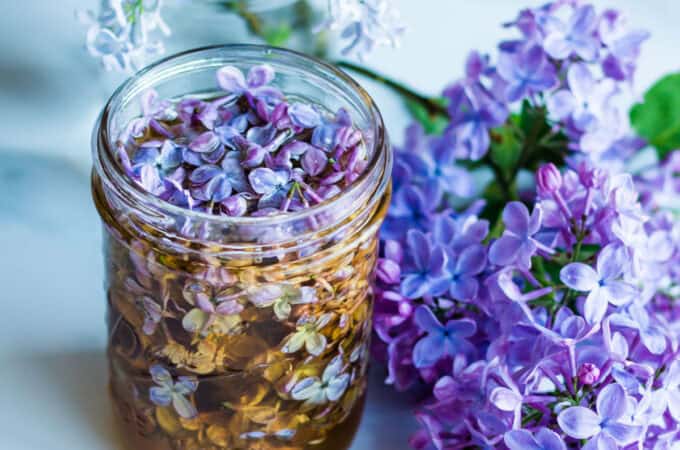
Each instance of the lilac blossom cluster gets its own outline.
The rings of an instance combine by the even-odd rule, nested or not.
[[[597,14],[591,5],[564,1],[525,11],[510,26],[520,29],[522,39],[501,43],[497,67],[475,52],[468,60],[465,78],[446,89],[451,122],[441,135],[426,136],[418,124],[409,127],[404,147],[396,150],[393,200],[382,230],[381,253],[377,268],[374,354],[388,365],[387,383],[401,391],[409,389],[426,393],[416,415],[422,426],[410,441],[419,450],[446,450],[470,448],[524,450],[679,449],[680,437],[680,229],[678,214],[680,155],[672,153],[664,163],[635,177],[622,171],[623,160],[640,147],[625,120],[612,119],[628,112],[615,98],[631,86],[638,48],[647,33],[626,30],[621,15],[613,10]],[[565,140],[560,166],[544,161],[536,169],[534,187],[503,204],[498,211],[489,211],[484,198],[476,199],[469,161],[485,158],[496,128],[510,121],[512,104],[521,100],[535,111],[545,111],[551,137],[561,134]],[[492,223],[482,217],[498,217]]]
[[[193,210],[228,216],[261,216],[297,211],[322,202],[335,196],[356,180],[366,167],[368,156],[362,133],[354,126],[348,111],[341,109],[332,114],[313,104],[300,101],[289,101],[282,92],[271,84],[275,77],[274,69],[266,64],[252,67],[246,75],[234,66],[221,67],[217,72],[217,82],[221,91],[212,98],[187,97],[177,102],[160,99],[157,92],[150,90],[141,95],[141,116],[131,121],[123,132],[118,142],[118,155],[123,168],[130,178],[147,192],[172,204]]]
[[[647,32],[629,28],[625,18],[617,11],[609,9],[598,15],[592,5],[568,0],[560,0],[536,9],[522,10],[516,19],[505,26],[519,31],[520,38],[501,42],[495,66],[488,56],[475,52],[470,54],[465,67],[465,77],[449,86],[443,93],[448,101],[450,120],[446,133],[456,146],[455,157],[477,160],[487,153],[490,142],[489,131],[505,122],[514,103],[523,100],[545,108],[551,125],[568,135],[572,150],[583,152],[591,161],[622,158],[638,149],[638,140],[632,138],[627,115],[634,98],[630,89],[641,43],[649,36]]]

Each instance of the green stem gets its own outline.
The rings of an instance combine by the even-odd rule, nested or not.
[[[406,98],[414,101],[424,106],[430,114],[435,115],[448,116],[448,112],[445,106],[433,99],[417,92],[402,83],[387,77],[368,68],[357,64],[346,61],[338,61],[334,64],[339,67],[347,69],[367,77],[384,85]]]

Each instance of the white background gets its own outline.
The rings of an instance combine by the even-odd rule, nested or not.
[[[120,75],[103,73],[83,52],[84,30],[74,19],[75,8],[97,7],[98,0],[0,0],[0,304],[0,448],[11,450],[113,450],[119,448],[111,424],[106,389],[104,302],[98,218],[90,202],[88,183],[90,134],[93,122],[107,97],[122,79]],[[514,17],[519,7],[540,2],[505,0],[397,0],[409,29],[400,50],[380,49],[368,64],[429,94],[437,94],[446,83],[460,76],[465,55],[472,48],[491,52],[496,42],[509,33],[498,25]],[[614,5],[628,13],[633,23],[654,32],[641,57],[638,80],[641,90],[664,73],[678,69],[680,2],[673,0],[612,0],[594,2],[602,7]],[[414,428],[408,401],[380,384],[385,373],[374,367],[367,412],[353,450],[407,449],[406,438]],[[171,51],[238,40],[244,29],[236,20],[215,16],[206,8],[191,13],[171,8],[165,16],[175,33],[168,43]],[[394,140],[399,142],[406,119],[399,102],[386,91],[368,83],[380,105]]]

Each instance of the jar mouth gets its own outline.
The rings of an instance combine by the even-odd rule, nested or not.
[[[164,215],[182,215],[188,218],[223,226],[262,225],[281,222],[305,220],[330,210],[344,199],[352,196],[365,189],[382,165],[382,180],[375,189],[384,191],[391,172],[391,158],[382,116],[370,95],[350,76],[340,69],[320,59],[292,50],[263,45],[249,44],[227,44],[202,47],[170,55],[140,70],[116,89],[105,105],[96,124],[92,138],[94,168],[103,183],[114,189],[124,189],[133,200]],[[176,61],[203,55],[210,58],[210,54],[218,51],[229,53],[246,53],[250,56],[263,58],[274,57],[286,58],[303,66],[314,67],[334,77],[351,89],[367,114],[371,125],[368,129],[361,129],[362,133],[369,133],[365,140],[370,138],[369,159],[366,167],[355,180],[338,194],[302,210],[262,216],[244,216],[238,217],[218,215],[174,205],[146,191],[125,174],[115,155],[114,147],[117,137],[111,134],[111,126],[118,107],[124,105],[141,92],[154,86],[148,78],[155,76],[168,78],[189,72],[197,66],[190,59],[178,67],[172,64]],[[213,57],[216,68],[221,66],[219,57]]]

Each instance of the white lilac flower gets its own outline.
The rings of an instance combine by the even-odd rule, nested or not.
[[[371,52],[376,46],[389,45],[395,47],[399,45],[399,39],[404,30],[404,26],[401,21],[399,12],[389,0],[328,0],[329,18],[317,27],[317,31],[325,29],[340,30],[342,38],[349,41],[343,50],[344,54],[356,52],[358,56],[362,57]]]
[[[166,36],[170,34],[170,29],[161,17],[162,0],[100,0],[100,10],[96,13],[91,10],[77,12],[78,19],[88,27],[86,46],[89,53],[94,57],[99,59],[106,70],[114,70],[124,72],[131,72],[138,69],[146,62],[147,58],[164,53],[164,47],[162,41],[155,39],[156,30]]]
[[[282,353],[294,353],[304,347],[309,354],[317,356],[323,352],[327,344],[327,339],[320,331],[329,323],[332,318],[332,314],[328,313],[322,315],[317,318],[302,317],[297,324],[296,331],[288,337],[282,348]]]
[[[248,297],[251,302],[259,308],[273,307],[273,311],[279,320],[284,320],[288,318],[294,305],[313,303],[317,301],[316,293],[313,288],[305,286],[299,288],[291,284],[283,283],[285,284],[268,284],[252,288],[249,292]]]
[[[306,405],[313,406],[325,404],[329,401],[334,402],[338,400],[344,393],[349,383],[349,374],[342,372],[343,366],[342,356],[338,355],[332,360],[325,369],[321,377],[310,377],[303,379],[294,386],[291,392],[292,398],[296,400],[304,400]]]

